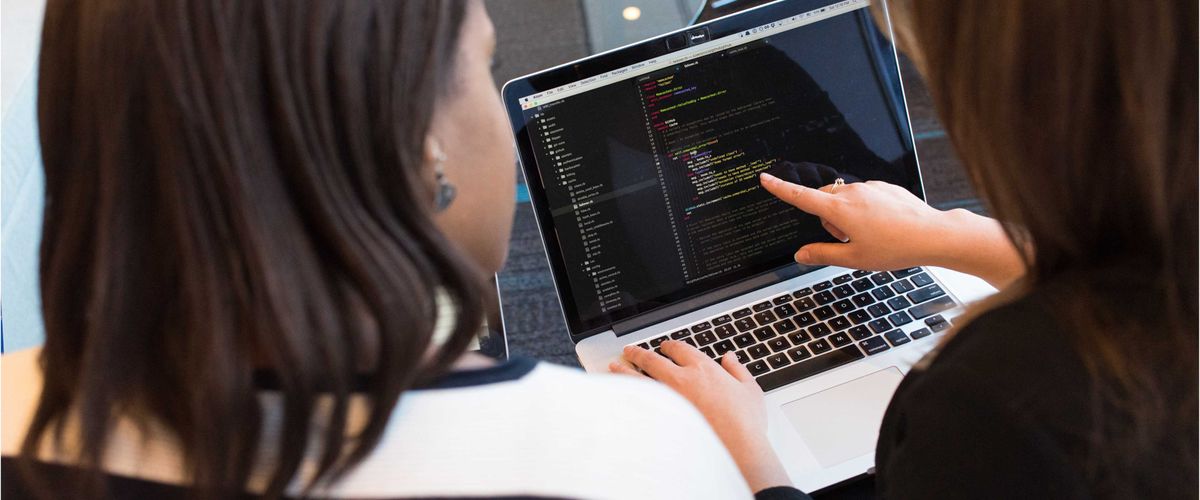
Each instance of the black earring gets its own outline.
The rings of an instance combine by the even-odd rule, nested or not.
[[[456,187],[445,178],[443,167],[446,158],[444,153],[437,151],[435,158],[435,173],[438,189],[435,198],[435,211],[440,212],[445,210],[454,200],[456,196]]]

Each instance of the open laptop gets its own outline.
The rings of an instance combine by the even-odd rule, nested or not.
[[[797,485],[811,492],[860,475],[871,469],[880,420],[899,379],[935,344],[965,303],[990,292],[983,282],[943,270],[917,268],[880,272],[796,265],[792,254],[804,243],[833,240],[816,219],[777,200],[759,186],[758,173],[764,171],[814,187],[842,178],[850,182],[875,179],[894,183],[924,196],[895,50],[869,14],[868,0],[787,0],[763,6],[510,81],[504,86],[503,95],[567,327],[584,368],[603,372],[628,344],[654,349],[667,337],[691,343],[713,357],[733,350],[767,392],[770,439]]]

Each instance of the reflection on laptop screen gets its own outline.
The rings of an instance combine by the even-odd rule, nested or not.
[[[568,276],[569,296],[583,329],[600,326],[788,264],[802,243],[831,239],[818,220],[779,201],[760,187],[757,174],[764,171],[814,188],[844,177],[847,182],[877,178],[919,191],[913,148],[896,76],[894,52],[872,22],[864,0],[850,0],[520,99],[549,209]]]

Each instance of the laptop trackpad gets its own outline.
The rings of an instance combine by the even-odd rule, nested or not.
[[[782,410],[811,451],[820,465],[827,468],[859,456],[872,452],[875,447],[882,418],[893,393],[904,375],[895,367],[890,367],[830,388],[783,405]]]

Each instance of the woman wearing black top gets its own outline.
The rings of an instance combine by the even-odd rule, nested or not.
[[[940,347],[914,368],[896,392],[883,421],[876,454],[876,485],[881,496],[897,498],[1197,498],[1197,35],[1195,2],[1091,0],[902,0],[890,2],[898,40],[922,72],[948,132],[975,185],[1000,223],[960,210],[938,212],[899,187],[871,182],[814,190],[763,175],[763,187],[800,209],[820,216],[828,229],[846,243],[806,245],[795,256],[798,262],[881,270],[933,264],[982,276],[1002,291],[962,319]],[[675,362],[633,347],[625,358],[688,397],[705,413],[748,477],[766,484],[789,484],[763,433],[765,415],[758,386],[733,358],[713,365],[686,344],[670,341],[661,347]],[[789,487],[770,490],[781,498],[805,496]],[[613,365],[613,371],[630,372],[628,365]]]

